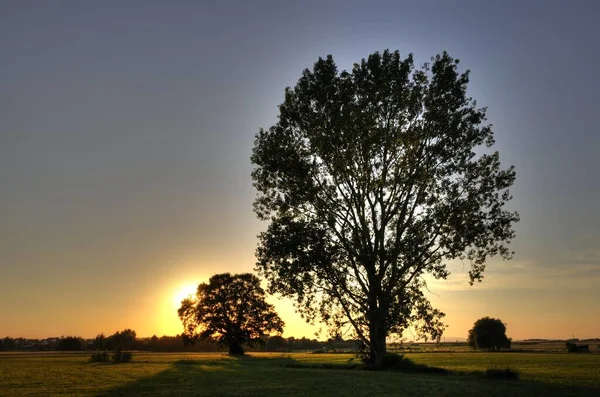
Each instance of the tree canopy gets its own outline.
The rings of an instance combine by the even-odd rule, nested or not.
[[[178,313],[184,327],[184,332],[183,336],[186,343],[193,343],[198,339],[214,338],[219,345],[228,346],[230,354],[244,354],[242,345],[251,345],[265,342],[260,338],[272,332],[282,333],[284,324],[275,311],[273,306],[265,301],[265,292],[260,285],[260,281],[255,275],[248,273],[232,275],[228,273],[213,275],[207,283],[203,283],[198,286],[195,298],[189,298],[182,301]]]
[[[504,348],[509,349],[511,345],[511,340],[506,335],[506,325],[499,319],[484,317],[475,322],[473,327],[468,334],[468,342],[470,347],[474,349],[481,349],[491,351],[500,350]]]
[[[118,331],[113,334],[106,339],[106,347],[110,349],[114,349],[118,348],[125,349],[133,349],[135,345],[137,335],[135,330],[129,329],[125,329],[122,331]]]
[[[513,254],[507,247],[514,235],[513,226],[519,215],[504,208],[511,197],[508,189],[515,180],[514,168],[501,169],[499,152],[490,150],[495,142],[491,126],[486,124],[486,111],[467,95],[469,71],[458,73],[458,61],[445,52],[418,69],[414,67],[412,54],[402,60],[398,52],[375,52],[348,71],[339,72],[332,56],[317,60],[312,70],[306,69],[294,88],[286,88],[284,102],[280,105],[278,122],[267,130],[261,129],[256,136],[251,160],[254,165],[252,176],[258,194],[253,207],[259,219],[271,221],[267,230],[259,235],[256,270],[267,279],[269,292],[295,298],[298,311],[308,320],[319,320],[334,328],[351,326],[355,333],[370,349],[370,362],[376,365],[386,352],[386,335],[403,333],[408,326],[414,326],[418,337],[439,338],[443,331],[442,312],[432,307],[424,292],[426,274],[442,280],[448,276],[447,263],[456,258],[470,263],[470,282],[481,281],[487,257],[496,255],[508,260]]]

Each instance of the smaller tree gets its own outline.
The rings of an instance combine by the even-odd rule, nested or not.
[[[199,284],[195,298],[184,299],[181,303],[178,313],[184,327],[183,339],[185,344],[193,344],[196,340],[214,338],[219,345],[228,346],[230,355],[244,355],[243,345],[252,346],[257,343],[265,343],[261,338],[273,332],[282,333],[284,324],[272,306],[265,301],[265,291],[261,288],[259,278],[249,273],[232,275],[228,273],[213,275],[207,283]]]
[[[476,321],[473,327],[468,334],[468,340],[469,346],[473,349],[480,349],[490,351],[495,351],[503,349],[509,349],[511,345],[511,339],[506,336],[506,325],[499,319],[485,317]]]

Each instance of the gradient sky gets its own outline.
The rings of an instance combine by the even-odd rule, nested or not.
[[[469,94],[488,107],[503,165],[515,164],[517,175],[511,206],[521,213],[512,262],[490,261],[484,283],[468,287],[467,269],[454,263],[450,280],[431,285],[433,303],[447,313],[447,338],[464,338],[475,320],[485,315],[502,318],[514,339],[600,336],[600,319],[596,313],[600,302],[600,160],[600,76],[600,1],[441,1],[437,2],[221,1],[0,1],[0,332],[0,336],[42,337],[74,334],[89,337],[130,327],[141,336],[181,333],[176,311],[182,293],[215,273],[253,271],[257,233],[267,226],[253,215],[250,155],[255,133],[274,124],[285,87],[295,84],[304,68],[311,67],[318,57],[331,54],[342,70],[377,50],[398,49],[404,57],[411,51],[419,64],[445,49],[473,72]],[[303,325],[289,302],[272,299],[287,324],[284,336],[312,336],[314,330]]]

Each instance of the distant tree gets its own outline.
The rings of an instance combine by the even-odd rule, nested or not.
[[[296,338],[294,337],[288,337],[286,341],[287,346],[289,350],[293,350],[296,349]]]
[[[198,286],[195,298],[183,299],[178,314],[184,326],[184,342],[193,344],[196,340],[214,337],[219,345],[228,346],[230,355],[244,355],[243,345],[252,346],[257,343],[263,343],[261,337],[273,332],[282,333],[284,324],[275,311],[274,307],[266,302],[264,290],[260,287],[260,280],[255,276],[249,273],[232,275],[228,273],[213,275],[207,283],[203,283]]]
[[[268,338],[266,342],[265,350],[273,352],[286,350],[286,348],[288,344],[286,339],[279,335],[273,335]]]
[[[93,345],[94,349],[101,350],[103,350],[107,348],[107,339],[103,333],[101,333],[95,337],[93,341]]]
[[[86,344],[84,339],[80,337],[74,336],[68,336],[66,337],[61,337],[57,343],[56,348],[57,351],[78,351],[85,350]]]
[[[329,338],[328,339],[326,343],[326,348],[329,350],[333,351],[337,349],[342,346],[345,342],[342,336],[338,334],[337,334],[335,335],[334,335]]]
[[[332,56],[317,61],[312,70],[306,69],[294,88],[287,88],[276,125],[256,135],[251,161],[255,167],[251,174],[258,195],[253,206],[258,218],[270,222],[266,231],[260,234],[256,268],[268,281],[269,292],[293,298],[301,315],[310,320],[318,319],[334,329],[351,327],[369,349],[368,363],[377,368],[385,355],[388,335],[401,335],[409,326],[417,330],[417,336],[439,339],[444,329],[441,319],[444,314],[432,306],[426,295],[425,275],[444,280],[449,273],[445,264],[459,258],[470,264],[470,282],[481,281],[487,258],[496,255],[509,260],[513,254],[507,247],[514,235],[513,224],[518,221],[518,214],[506,209],[515,175],[514,167],[502,168],[499,153],[493,150],[494,136],[491,126],[486,123],[486,108],[478,106],[467,93],[469,70],[459,74],[458,61],[445,52],[415,71],[412,54],[402,60],[398,52],[375,52],[348,71],[339,72]]]
[[[224,351],[223,347],[218,346],[216,342],[211,338],[196,341],[192,346],[184,344],[183,337],[179,335],[159,337],[155,335],[149,338],[136,338],[136,349],[165,352],[194,351],[197,352],[209,352]]]
[[[470,347],[474,349],[479,349],[491,351],[495,351],[503,349],[509,349],[511,345],[511,340],[506,335],[506,325],[499,319],[485,317],[476,321],[473,327],[468,334],[468,342]]]
[[[4,351],[4,344],[3,339],[0,339],[0,351]]]
[[[126,329],[120,332],[118,331],[114,334],[108,337],[106,343],[107,348],[111,349],[115,349],[119,348],[124,349],[134,349],[136,342],[136,332],[130,329]]]
[[[4,350],[13,350],[17,348],[16,343],[14,339],[9,337],[5,337],[3,340],[3,344]]]

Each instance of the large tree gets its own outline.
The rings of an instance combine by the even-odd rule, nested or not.
[[[243,345],[252,345],[256,343],[264,343],[262,337],[272,332],[282,333],[284,324],[275,311],[273,306],[265,301],[265,292],[260,285],[260,281],[255,275],[248,273],[232,275],[228,273],[213,275],[208,282],[199,285],[195,297],[183,300],[178,311],[179,316],[183,323],[184,329],[183,339],[187,343],[193,343],[198,339],[207,339],[214,338],[219,345],[228,346],[230,355],[244,355]]]
[[[442,280],[449,274],[446,264],[455,258],[470,263],[470,283],[482,279],[486,258],[496,254],[507,260],[513,255],[507,245],[514,236],[512,226],[519,214],[505,209],[515,177],[514,168],[501,169],[498,152],[490,150],[494,143],[492,127],[485,124],[485,108],[479,108],[466,92],[470,72],[458,73],[457,61],[444,52],[419,69],[414,67],[412,54],[402,60],[398,52],[386,52],[373,54],[349,71],[339,72],[331,56],[316,61],[313,70],[305,69],[295,88],[286,88],[284,101],[279,107],[279,120],[274,126],[257,134],[251,160],[255,166],[252,176],[258,195],[254,207],[257,217],[271,221],[267,230],[259,235],[256,270],[268,280],[268,291],[295,298],[298,310],[309,320],[318,319],[335,328],[350,323],[356,334],[370,349],[369,362],[377,366],[386,350],[386,336],[401,333],[412,324],[420,336],[439,338],[443,330],[442,313],[431,306],[424,292],[426,274]]]

